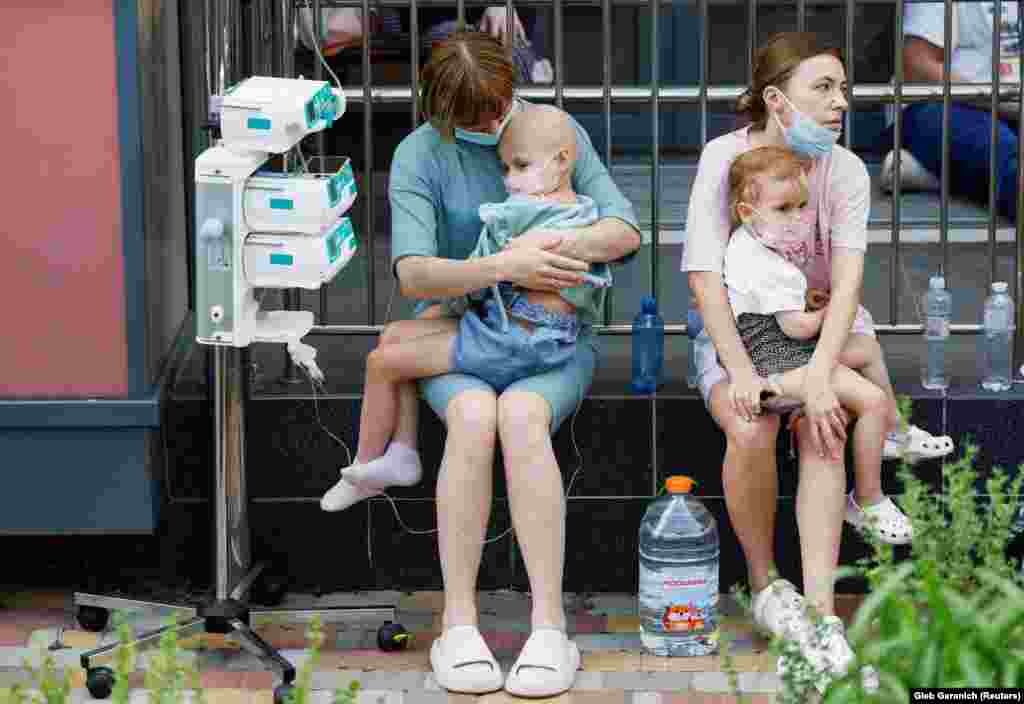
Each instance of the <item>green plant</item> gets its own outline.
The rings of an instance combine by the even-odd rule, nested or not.
[[[977,496],[979,476],[974,466],[978,451],[977,444],[965,442],[960,457],[942,466],[942,492],[935,492],[905,464],[897,471],[904,487],[900,502],[915,528],[909,555],[899,560],[895,549],[872,534],[865,535],[871,550],[855,567],[841,568],[836,578],[864,577],[870,590],[847,634],[857,660],[847,676],[832,683],[824,697],[825,704],[909,701],[909,690],[914,687],[955,686],[1024,687],[1024,591],[1018,563],[1007,556],[1007,547],[1014,536],[1024,478],[1024,466],[1012,480],[998,467],[984,477],[985,497]],[[778,700],[784,704],[802,701],[810,694],[814,672],[793,644],[773,638],[771,650],[782,656],[788,666]],[[877,692],[864,692],[861,667],[875,667],[881,684]],[[901,417],[910,421],[910,400],[900,399]]]
[[[198,669],[181,658],[181,647],[176,631],[170,629],[161,634],[157,650],[148,658],[145,686],[150,692],[150,701],[154,704],[182,704],[188,687],[194,691],[193,704],[207,704],[206,692],[201,686]],[[30,675],[32,686],[14,685],[6,693],[0,689],[0,704],[70,704],[73,674],[68,669],[59,670],[52,655],[44,652],[39,667],[26,660],[25,665]],[[324,638],[319,619],[313,619],[310,629],[310,656],[300,669],[295,686],[289,694],[290,704],[307,704],[311,702],[312,676],[319,661]],[[134,670],[137,649],[129,645],[116,650],[113,663],[115,682],[111,695],[113,704],[128,704],[130,693],[130,676]],[[335,690],[333,704],[356,704],[361,686],[359,680],[353,680],[346,689]],[[130,643],[132,638],[131,626],[123,619],[114,619],[121,642]],[[165,625],[171,625],[175,621],[169,620]]]
[[[44,653],[38,667],[33,665],[29,659],[25,659],[25,666],[38,691],[38,696],[25,692],[22,701],[31,704],[35,702],[44,702],[48,704],[67,704],[71,699],[72,679],[71,674],[68,670],[59,671],[54,658],[50,653]]]
[[[113,666],[115,680],[112,695],[113,704],[128,704],[130,695],[130,676],[134,669],[136,657],[136,649],[132,641],[133,634],[130,625],[126,622],[120,620],[116,628],[120,642],[126,644],[116,651]]]
[[[303,664],[299,671],[294,688],[289,693],[287,698],[288,704],[310,704],[312,688],[312,676],[320,660],[322,647],[325,640],[320,617],[315,615],[311,621],[308,633],[310,644],[309,656]],[[348,689],[335,689],[333,700],[334,704],[355,704],[361,686],[358,680],[353,680],[349,685]]]
[[[195,680],[191,676],[191,667],[183,664],[180,658],[180,647],[176,629],[170,628],[161,634],[157,649],[148,659],[148,664],[145,676],[145,686],[150,692],[150,701],[154,704],[177,704],[182,701],[186,685]],[[164,625],[173,625],[173,619],[168,619]]]

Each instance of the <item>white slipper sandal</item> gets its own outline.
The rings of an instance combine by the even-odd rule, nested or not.
[[[541,628],[533,631],[511,669],[505,684],[505,691],[516,696],[531,697],[548,697],[555,696],[570,689],[574,683],[576,672],[580,668],[581,657],[577,646],[563,631],[551,628]]]
[[[476,626],[466,625],[449,628],[433,642],[430,654],[430,660],[435,679],[441,687],[451,692],[473,694],[482,694],[500,690],[503,685],[503,675],[500,667]]]
[[[903,459],[909,463],[914,464],[922,459],[933,459],[947,456],[955,450],[952,438],[948,436],[934,436],[915,425],[911,425],[905,433],[887,433],[883,449],[883,459]]]
[[[881,502],[865,508],[859,507],[852,491],[848,496],[848,501],[845,520],[860,531],[872,530],[882,542],[897,545],[903,545],[908,544],[912,541],[913,533],[911,521],[889,497],[885,497]]]

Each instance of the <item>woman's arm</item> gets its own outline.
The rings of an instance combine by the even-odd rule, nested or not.
[[[691,271],[688,275],[689,287],[695,298],[706,328],[721,363],[728,372],[731,384],[730,396],[737,413],[750,420],[760,412],[760,393],[764,386],[764,380],[757,372],[739,335],[726,290],[720,273],[708,271]]]
[[[605,217],[591,225],[565,230],[560,244],[554,251],[562,256],[593,263],[600,263],[616,261],[638,250],[641,244],[641,236],[634,226],[617,217]]]
[[[569,258],[592,263],[614,262],[636,251],[641,245],[641,235],[633,226],[617,217],[604,217],[591,225],[577,227],[556,229],[536,228],[509,241],[507,248],[531,247],[555,237],[559,239],[559,243],[553,252]]]
[[[506,281],[534,290],[553,291],[581,285],[584,279],[573,271],[584,271],[589,268],[586,262],[562,256],[553,252],[561,238],[553,237],[533,247],[507,249],[495,255],[464,260],[458,260],[427,256],[407,256],[398,261],[395,267],[402,295],[413,299],[435,299],[461,296]]]
[[[831,294],[816,348],[807,367],[804,382],[807,415],[811,422],[812,441],[823,456],[827,453],[834,459],[840,459],[840,452],[846,437],[845,426],[848,420],[831,387],[830,377],[853,324],[861,294],[864,256],[863,251],[834,246],[832,252]]]

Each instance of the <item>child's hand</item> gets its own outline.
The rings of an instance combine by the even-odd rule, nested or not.
[[[808,311],[815,311],[820,310],[826,307],[830,300],[830,294],[826,291],[822,289],[808,288],[806,295],[806,303]]]

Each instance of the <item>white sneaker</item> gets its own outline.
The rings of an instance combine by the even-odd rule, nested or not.
[[[906,192],[913,191],[938,191],[942,188],[938,178],[924,167],[910,152],[904,149],[900,155],[901,190]],[[894,149],[885,156],[882,165],[880,179],[880,187],[887,192],[891,192],[894,188]]]
[[[764,630],[774,635],[800,644],[810,638],[812,625],[806,611],[806,603],[804,598],[788,580],[777,579],[754,596],[752,603],[754,622]]]
[[[840,618],[834,615],[825,617],[813,626],[813,634],[799,650],[813,672],[805,674],[818,692],[824,694],[828,687],[833,681],[846,675],[855,660],[855,656],[845,636],[845,626]],[[863,666],[861,670],[862,684],[866,692],[876,692],[879,686],[879,677],[877,672],[872,666]],[[783,654],[777,662],[778,672],[781,678],[788,669],[788,658]]]

